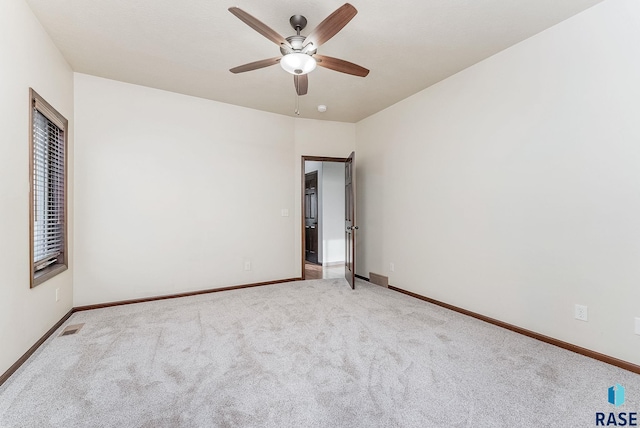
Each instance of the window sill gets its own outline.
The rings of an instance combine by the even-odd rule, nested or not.
[[[34,274],[31,281],[31,288],[41,284],[68,269],[67,264],[54,264],[43,269]]]

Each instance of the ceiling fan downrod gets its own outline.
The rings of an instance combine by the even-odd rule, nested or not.
[[[304,16],[300,15],[294,15],[289,19],[290,24],[296,32],[299,37],[301,31],[305,28],[307,24],[307,20]]]

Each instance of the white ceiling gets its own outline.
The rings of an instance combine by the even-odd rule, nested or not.
[[[344,0],[275,0],[270,2],[249,0],[26,0],[72,67],[74,71],[292,116],[296,99],[292,76],[276,66],[235,75],[227,70],[242,64],[280,55],[279,48],[227,11],[229,6],[238,6],[286,37],[295,33],[288,23],[290,15],[303,14],[308,20],[308,27],[301,33],[306,36],[318,23],[343,4]],[[340,33],[319,48],[318,53],[347,60],[372,70],[366,78],[355,77],[319,67],[309,75],[309,93],[300,98],[301,117],[349,122],[355,122],[383,109],[467,67],[533,35],[601,1],[597,0],[403,0],[392,2],[385,0],[351,0],[359,13]],[[327,112],[320,114],[316,108],[320,103],[328,106]]]

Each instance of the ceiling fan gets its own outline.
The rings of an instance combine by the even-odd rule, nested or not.
[[[308,73],[315,69],[316,65],[336,71],[361,77],[367,76],[369,70],[358,65],[341,59],[317,54],[317,49],[340,31],[357,13],[356,7],[346,3],[336,10],[323,21],[307,36],[303,36],[299,33],[306,27],[307,21],[303,15],[293,15],[289,21],[297,34],[285,38],[262,22],[238,7],[232,7],[228,10],[246,24],[265,37],[278,45],[282,56],[256,61],[229,69],[233,73],[241,73],[267,67],[279,63],[284,70],[294,75],[294,85],[298,95],[306,95],[308,90]]]

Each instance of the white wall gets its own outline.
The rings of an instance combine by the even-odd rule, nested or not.
[[[640,365],[640,337],[633,332],[634,317],[640,317],[640,56],[640,3],[633,0],[608,0],[550,29],[500,53],[357,124],[359,231],[358,273],[365,275],[370,271],[388,274],[393,285]],[[573,306],[577,303],[589,306],[589,322],[573,320]],[[395,263],[395,273],[388,270],[391,262]]]
[[[343,152],[349,152],[355,145],[355,126],[316,121],[300,124],[293,118],[80,74],[75,74],[76,125],[76,265],[74,302],[76,306],[297,277],[301,277],[300,198],[301,167],[299,153],[313,145],[305,136],[309,132],[337,137],[333,148],[345,146]],[[246,260],[251,261],[252,271],[242,269]],[[332,151],[319,148],[316,153],[332,155]],[[281,209],[289,209],[289,217],[281,217]]]
[[[76,73],[76,133],[78,144],[76,155],[76,237],[77,259],[75,305],[160,295],[294,277],[298,276],[293,261],[293,217],[281,217],[281,209],[294,210],[291,154],[294,150],[292,118],[89,76]],[[244,270],[244,261],[251,261],[251,271]]]
[[[70,269],[33,289],[29,287],[29,123],[29,86],[35,90],[69,120],[69,162],[73,163],[73,77],[70,68],[23,0],[3,0],[0,4],[0,114],[2,118],[2,137],[0,141],[0,235],[0,341],[0,375],[4,372],[45,333],[72,308],[73,246],[69,245]],[[73,238],[73,199],[69,197],[69,238]],[[69,192],[73,191],[73,168],[69,167]],[[60,288],[60,302],[55,301],[55,288]]]
[[[323,162],[323,181],[322,193],[323,197],[322,210],[322,223],[323,229],[322,233],[323,263],[331,263],[344,262],[345,258],[345,224],[344,220],[345,212],[345,167],[344,163],[332,162]]]

